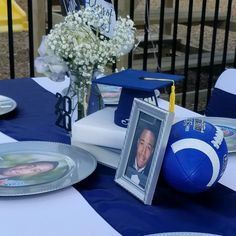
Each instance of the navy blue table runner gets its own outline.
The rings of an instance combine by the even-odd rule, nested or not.
[[[141,235],[162,232],[186,231],[211,233],[225,235],[236,235],[236,193],[220,184],[218,184],[208,192],[194,195],[190,195],[179,193],[166,186],[162,181],[159,181],[152,206],[145,205],[114,182],[115,170],[98,164],[96,171],[88,178],[74,186],[86,199],[95,210],[111,225],[119,232],[123,235]],[[37,140],[70,143],[70,138],[67,132],[59,127],[55,126],[55,119],[54,108],[56,100],[55,95],[45,90],[31,79],[16,79],[14,80],[6,80],[0,81],[0,94],[11,97],[16,101],[18,105],[16,110],[6,115],[0,116],[0,131],[20,141],[27,140]]]
[[[29,140],[48,141],[67,143],[70,143],[70,136],[61,128],[55,125],[56,118],[55,109],[54,107],[56,103],[56,96],[50,92],[46,90],[39,85],[33,80],[28,78],[24,79],[7,80],[0,81],[0,94],[11,98],[15,100],[17,104],[17,108],[13,112],[5,114],[4,116],[0,116],[0,128],[2,132],[18,140],[25,141]]]

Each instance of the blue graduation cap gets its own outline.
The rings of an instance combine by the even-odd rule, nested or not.
[[[183,76],[175,75],[165,73],[149,72],[140,70],[128,69],[123,71],[109,75],[93,81],[93,83],[108,85],[117,86],[122,87],[121,93],[118,106],[115,112],[114,120],[115,124],[123,127],[127,127],[130,114],[134,98],[141,98],[143,99],[153,97],[155,98],[155,90],[163,88],[168,86],[172,84],[177,81],[183,80],[184,78]]]

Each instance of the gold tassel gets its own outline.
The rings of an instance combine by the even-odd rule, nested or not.
[[[166,81],[170,81],[172,82],[171,91],[169,99],[169,110],[170,112],[174,112],[175,110],[175,84],[174,80],[161,78],[144,78],[144,80],[151,80]]]
[[[170,112],[174,112],[175,110],[175,86],[173,82],[173,85],[171,87],[171,91],[169,101],[169,110]]]

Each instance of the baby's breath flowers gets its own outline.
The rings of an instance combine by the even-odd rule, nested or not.
[[[81,78],[87,81],[79,81],[78,85],[82,83],[90,83],[92,73],[96,69],[102,72],[109,63],[113,63],[122,56],[128,53],[134,47],[135,41],[135,33],[134,22],[129,17],[123,18],[119,17],[116,22],[112,37],[110,38],[105,37],[104,34],[109,28],[109,18],[101,13],[101,9],[97,8],[96,10],[86,7],[86,8],[70,14],[66,16],[64,22],[57,24],[44,39],[43,45],[44,50],[39,51],[40,55],[36,60],[36,69],[40,72],[53,77],[52,79],[57,80],[55,76],[61,73],[69,72],[77,75],[78,79]],[[59,80],[62,76],[58,76]],[[50,61],[51,58],[53,62]]]

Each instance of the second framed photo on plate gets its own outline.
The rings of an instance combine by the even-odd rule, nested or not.
[[[139,99],[134,99],[128,127],[119,165],[116,172],[115,181],[116,182],[146,204],[151,204],[155,190],[161,167],[173,120],[174,118],[174,114]]]

